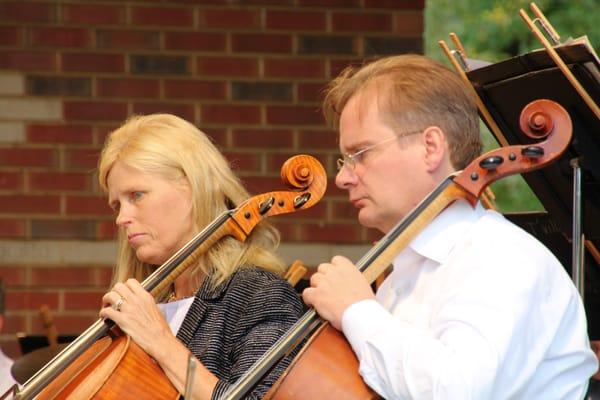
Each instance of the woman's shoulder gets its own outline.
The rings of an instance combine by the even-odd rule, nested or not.
[[[233,275],[229,284],[227,291],[228,295],[245,299],[246,304],[254,303],[256,304],[266,301],[270,304],[285,303],[296,305],[301,305],[300,296],[296,291],[288,282],[278,275],[272,272],[256,267],[242,267]]]
[[[244,287],[248,289],[258,289],[266,287],[273,287],[271,288],[280,287],[287,290],[295,291],[293,287],[285,280],[280,276],[273,272],[254,266],[245,266],[238,269],[231,278],[229,288],[236,287]]]

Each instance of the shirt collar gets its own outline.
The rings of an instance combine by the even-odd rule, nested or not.
[[[445,209],[427,226],[423,229],[409,245],[410,249],[421,256],[435,261],[441,264],[446,261],[451,251],[459,240],[464,237],[466,232],[475,220],[479,218],[485,210],[478,202],[474,210],[469,203],[463,200],[457,200],[451,204]]]

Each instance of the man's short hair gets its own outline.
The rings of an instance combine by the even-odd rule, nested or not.
[[[459,75],[442,64],[424,56],[409,54],[382,58],[359,67],[348,67],[326,87],[323,111],[328,122],[337,128],[342,111],[352,96],[375,88],[381,119],[399,134],[438,125],[446,135],[450,152],[450,160],[454,168],[458,170],[463,169],[482,152],[482,143],[479,131],[479,119],[473,90],[461,79]]]

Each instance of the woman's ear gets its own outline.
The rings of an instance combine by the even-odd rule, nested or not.
[[[444,132],[438,126],[430,126],[423,131],[422,138],[425,150],[425,161],[427,172],[434,173],[440,169],[444,169],[444,175],[446,170],[450,164],[449,157],[448,144]]]

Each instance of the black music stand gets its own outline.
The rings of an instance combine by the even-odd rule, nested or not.
[[[524,174],[524,178],[548,212],[507,215],[510,219],[537,237],[551,249],[570,272],[572,263],[571,243],[573,234],[573,186],[574,172],[571,161],[576,159],[581,170],[581,231],[585,237],[596,249],[600,248],[600,121],[544,49],[538,50],[493,64],[483,65],[476,62],[467,62],[471,67],[478,65],[479,67],[466,71],[466,75],[486,108],[509,144],[524,144],[533,142],[519,130],[519,115],[524,106],[536,99],[548,99],[558,102],[568,111],[573,123],[573,139],[566,153],[556,162],[540,170]],[[582,42],[557,47],[557,52],[573,74],[596,103],[600,103],[600,64],[593,50]],[[585,305],[588,316],[589,330],[591,339],[600,339],[600,319],[593,314],[600,314],[600,264],[587,252],[585,258]]]

